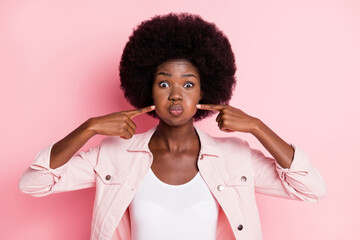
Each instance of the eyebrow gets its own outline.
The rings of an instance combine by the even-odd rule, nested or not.
[[[192,77],[197,78],[194,74],[182,74],[181,77]],[[160,72],[156,74],[159,75],[164,75],[170,77],[172,76],[172,74],[163,72]]]

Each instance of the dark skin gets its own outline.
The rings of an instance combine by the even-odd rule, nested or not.
[[[139,109],[114,113],[99,117],[91,118],[53,146],[50,159],[50,168],[56,168],[64,164],[93,136],[97,134],[112,136],[118,136],[125,139],[130,139],[135,133],[136,125],[131,119],[143,113],[155,110],[159,118],[159,124],[149,143],[149,147],[153,155],[152,169],[159,179],[166,183],[174,185],[184,184],[192,179],[198,171],[197,160],[200,149],[200,142],[193,125],[193,117],[198,109],[210,110],[219,112],[216,120],[221,131],[230,132],[246,132],[254,135],[282,167],[289,168],[294,155],[294,149],[277,135],[260,120],[251,116],[236,108],[226,105],[220,105],[198,104],[202,97],[200,77],[196,68],[189,61],[179,59],[168,61],[158,66],[154,79],[152,94],[154,105]]]
[[[156,107],[155,111],[159,117],[159,124],[149,143],[149,147],[154,157],[151,168],[157,177],[164,182],[174,185],[184,184],[192,179],[198,171],[197,164],[197,159],[200,149],[200,142],[193,125],[193,117],[197,111],[196,104],[200,101],[202,94],[201,92],[200,79],[197,69],[190,63],[186,61],[177,60],[175,61],[169,61],[162,64],[157,68],[155,75],[152,93],[154,103]],[[181,106],[182,110],[180,115],[172,114],[171,110],[171,106]]]

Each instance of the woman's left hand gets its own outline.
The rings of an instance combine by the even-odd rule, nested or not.
[[[220,111],[216,119],[219,129],[225,132],[232,132],[236,131],[239,132],[252,133],[255,129],[259,120],[245,113],[239,109],[233,107],[228,105],[201,104],[197,104],[196,106],[198,109],[214,111]]]

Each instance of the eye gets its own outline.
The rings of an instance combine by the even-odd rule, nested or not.
[[[194,86],[194,84],[190,82],[186,82],[188,83],[185,83],[184,87],[186,88],[190,88]]]
[[[161,81],[159,84],[160,87],[163,88],[169,87],[169,83],[165,81]]]

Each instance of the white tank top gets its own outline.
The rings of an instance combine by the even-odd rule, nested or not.
[[[129,207],[131,223],[131,232],[132,240],[206,240],[216,240],[216,232],[219,206],[202,178],[199,171],[192,180],[182,185],[173,185],[167,184],[158,179],[150,168]]]

